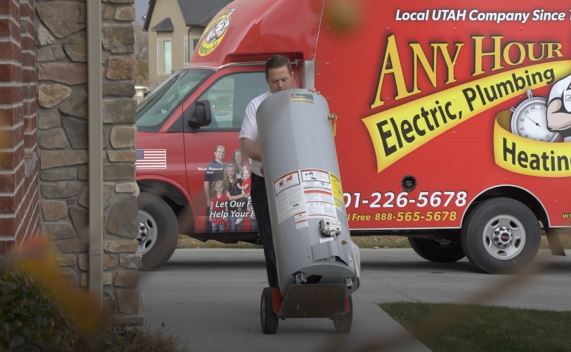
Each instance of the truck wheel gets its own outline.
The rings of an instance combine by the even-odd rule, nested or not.
[[[462,230],[461,241],[464,252],[472,264],[482,271],[488,273],[500,273],[513,270],[520,266],[531,262],[535,257],[538,251],[540,243],[540,230],[538,220],[533,212],[521,202],[507,198],[493,198],[485,201],[476,206],[467,218]]]
[[[455,240],[440,238],[417,238],[409,237],[409,241],[413,250],[421,257],[429,261],[439,263],[452,263],[464,258],[465,254],[464,254],[460,240]]]
[[[143,192],[139,196],[139,207],[138,214],[139,222],[138,237],[139,245],[137,253],[142,254],[142,270],[148,271],[156,269],[168,261],[176,247],[179,234],[177,219],[173,211],[166,202],[159,197],[151,193]]]
[[[262,292],[260,308],[260,314],[262,330],[264,334],[275,334],[277,331],[279,323],[279,320],[277,316],[273,311],[272,293],[272,289],[269,287],[265,287]]]
[[[341,334],[348,334],[350,331],[352,326],[353,314],[353,310],[352,297],[348,295],[349,308],[349,312],[341,317],[335,318],[333,320],[334,325],[336,333]]]

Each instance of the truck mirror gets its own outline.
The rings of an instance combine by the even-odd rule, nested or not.
[[[203,101],[198,101],[189,109],[187,111],[185,115],[188,114],[184,119],[188,121],[189,126],[192,128],[198,128],[202,126],[208,126],[211,122],[212,116],[211,111],[210,104],[208,100],[201,100]]]

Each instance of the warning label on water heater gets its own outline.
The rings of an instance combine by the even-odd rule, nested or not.
[[[307,208],[308,216],[311,218],[333,218],[337,219],[337,214],[331,182],[328,172],[322,170],[312,169],[307,169],[303,170],[300,170],[301,176],[301,183]]]
[[[280,224],[289,218],[293,216],[297,228],[308,226],[308,220],[314,218],[322,219],[327,218],[338,219],[335,198],[335,194],[329,172],[316,169],[301,169],[287,174],[274,181],[274,190],[278,215],[278,221]]]
[[[278,221],[280,224],[290,217],[294,216],[301,221],[307,221],[306,209],[298,170],[285,175],[274,181],[274,191],[276,202]]]

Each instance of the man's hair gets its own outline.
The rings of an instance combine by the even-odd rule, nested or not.
[[[291,73],[292,71],[291,64],[288,58],[282,55],[275,55],[270,58],[270,59],[266,61],[265,68],[265,75],[267,80],[269,73],[270,68],[271,69],[280,68],[285,66],[286,67],[287,67],[289,72]]]

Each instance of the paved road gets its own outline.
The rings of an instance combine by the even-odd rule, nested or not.
[[[191,352],[232,350],[232,352],[281,351],[349,351],[366,350],[366,343],[389,343],[395,340],[404,342],[382,350],[399,351],[424,351],[428,350],[378,307],[378,303],[397,301],[416,302],[466,302],[481,298],[482,293],[491,294],[495,298],[486,300],[485,304],[556,310],[571,310],[571,258],[546,256],[548,265],[544,266],[541,274],[525,278],[514,286],[509,283],[518,280],[518,276],[496,276],[477,273],[466,260],[451,264],[435,264],[424,261],[407,249],[362,250],[362,286],[354,295],[354,319],[352,332],[346,337],[335,336],[332,323],[325,319],[292,319],[281,321],[277,335],[263,335],[260,330],[259,315],[259,298],[265,283],[265,271],[262,250],[218,249],[177,250],[167,265],[157,271],[144,274],[141,284],[142,299],[148,325],[156,327],[164,322],[168,330],[189,345]]]

